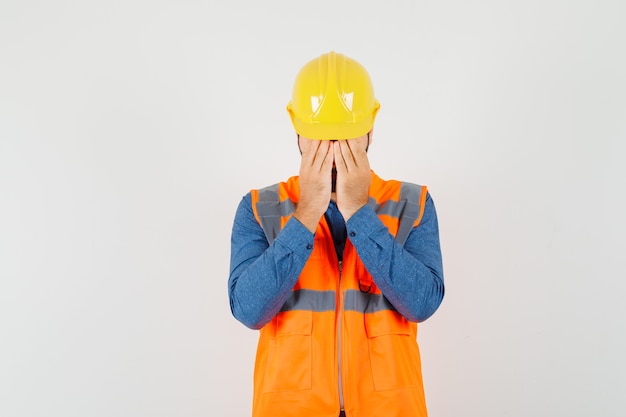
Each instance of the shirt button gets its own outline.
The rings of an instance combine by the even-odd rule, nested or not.
[[[313,248],[313,245],[309,244],[308,243],[306,247],[309,251],[310,250]]]
[[[355,237],[356,236],[356,232],[352,231],[348,234],[352,237]]]

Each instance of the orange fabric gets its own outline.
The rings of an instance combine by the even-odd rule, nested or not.
[[[253,417],[337,417],[340,410],[339,380],[341,376],[344,408],[347,417],[427,417],[421,373],[420,355],[416,340],[417,324],[409,321],[395,311],[388,310],[366,313],[343,309],[346,291],[359,289],[363,282],[370,283],[369,293],[381,294],[359,258],[353,245],[348,239],[345,245],[341,273],[332,241],[331,233],[323,216],[316,231],[313,251],[294,288],[321,291],[333,291],[337,308],[333,311],[280,311],[260,332],[254,378]],[[373,173],[370,194],[378,203],[399,198],[401,182],[383,181]],[[297,203],[299,194],[297,177],[279,185],[279,197],[281,201],[288,198]],[[398,219],[388,215],[379,215],[380,219],[394,236],[398,229]],[[258,193],[252,193],[253,208],[258,200]],[[290,216],[280,220],[282,228]]]

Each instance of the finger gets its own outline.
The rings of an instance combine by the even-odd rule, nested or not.
[[[317,146],[317,149],[315,154],[315,158],[312,164],[318,169],[316,170],[321,171],[327,158],[330,151],[330,147],[327,141],[322,141],[320,140]]]
[[[311,163],[314,164],[318,157],[319,152],[321,143],[318,141],[310,141],[310,149]]]
[[[316,160],[318,160],[319,147],[320,145],[319,141],[315,141],[309,140],[307,146],[306,156],[303,152],[302,165],[305,169],[313,168],[313,170],[316,165]],[[317,161],[317,162],[319,166],[319,161]]]
[[[351,141],[346,141],[351,154],[353,158],[356,167],[362,166],[364,162],[368,161],[367,160],[367,154],[365,148],[359,140],[349,140]]]
[[[350,141],[346,140],[339,141],[340,143],[340,148],[346,168],[349,171],[356,167],[356,163],[355,162],[354,157],[348,143]]]
[[[307,139],[303,139],[301,143],[301,151],[303,162],[306,161],[310,164],[314,160],[317,148],[315,147],[320,144],[318,144],[313,141]]]
[[[331,143],[327,143],[327,152],[322,165],[321,170],[322,172],[327,173],[331,171],[332,171],[332,166],[334,159],[334,149]]]
[[[347,168],[345,159],[342,150],[340,143],[342,141],[337,141],[333,143],[333,147],[334,159],[336,167],[338,173],[343,173],[347,172]]]
[[[312,166],[315,156],[315,152],[311,152],[314,144],[309,143],[309,141],[303,141],[301,149],[301,160],[300,169],[301,173],[305,172]]]

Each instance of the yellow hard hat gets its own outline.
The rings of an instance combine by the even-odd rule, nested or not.
[[[325,140],[350,139],[362,136],[369,132],[373,126],[376,114],[380,106],[374,95],[372,82],[365,68],[356,61],[344,55],[332,51],[315,58],[304,65],[297,75],[293,89],[292,98],[287,107],[294,127],[298,134],[308,139]]]

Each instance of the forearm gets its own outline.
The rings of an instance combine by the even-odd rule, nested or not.
[[[246,207],[240,207],[236,217],[231,240],[231,269],[229,279],[229,295],[231,310],[235,318],[250,328],[260,329],[280,310],[296,282],[300,273],[310,254],[313,243],[313,235],[300,223],[295,219],[290,219],[275,240],[269,246],[262,230]]]
[[[354,245],[360,258],[383,294],[398,311],[409,320],[420,322],[425,320],[437,310],[444,296],[443,274],[436,216],[432,202],[429,202],[430,206],[425,212],[421,225],[413,230],[404,246],[398,244],[370,207],[365,207],[358,211],[347,223],[348,236]]]

